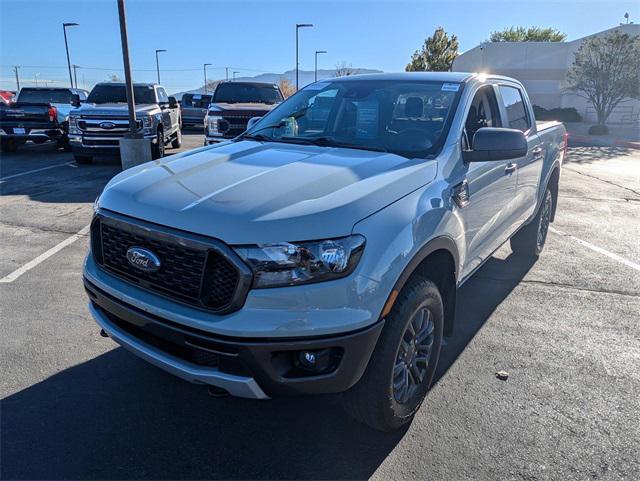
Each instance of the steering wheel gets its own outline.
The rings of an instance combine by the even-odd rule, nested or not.
[[[417,145],[414,146],[424,149],[430,148],[436,141],[435,135],[431,132],[415,127],[411,127],[398,131],[394,142],[405,143],[412,141]],[[422,145],[426,140],[430,145]]]

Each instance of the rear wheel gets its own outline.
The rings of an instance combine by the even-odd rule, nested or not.
[[[159,159],[164,156],[165,146],[165,141],[162,129],[159,129],[157,133],[156,143],[152,147],[152,159]]]
[[[2,152],[16,152],[18,147],[18,146],[17,142],[13,139],[2,139],[0,143],[0,148]]]
[[[182,130],[178,129],[173,140],[171,144],[173,148],[180,148],[182,144],[182,136],[181,131]]]
[[[540,256],[545,244],[551,219],[553,208],[553,196],[550,188],[546,188],[542,203],[536,215],[532,221],[521,229],[511,238],[510,242],[512,250],[517,255],[536,258]]]
[[[87,164],[91,164],[93,160],[94,159],[90,156],[82,155],[75,155],[74,153],[74,158],[76,163],[85,165]]]
[[[442,342],[444,318],[443,304],[438,288],[432,281],[422,278],[414,278],[403,289],[386,320],[382,333],[363,376],[357,384],[343,394],[344,408],[356,419],[376,429],[383,431],[394,430],[411,421],[424,399],[433,379],[439,356]]]

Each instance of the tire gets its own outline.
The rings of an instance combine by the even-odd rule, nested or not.
[[[158,129],[156,143],[152,145],[152,159],[156,160],[161,158],[164,156],[165,146],[165,141],[163,131],[162,129]]]
[[[178,129],[173,140],[172,139],[171,145],[172,147],[177,149],[181,147],[182,145],[182,138],[181,129]]]
[[[93,158],[91,156],[79,155],[75,155],[74,153],[74,159],[77,164],[86,165],[90,164],[93,162]]]
[[[550,188],[546,188],[542,203],[535,217],[526,225],[519,230],[510,240],[510,243],[513,253],[519,256],[533,258],[538,258],[543,250],[545,244],[551,217],[554,206],[553,196]]]
[[[57,148],[62,149],[66,152],[70,152],[71,148],[69,140],[67,136],[65,136],[58,140],[57,144]]]
[[[2,139],[0,143],[0,150],[3,152],[16,152],[18,148],[18,143],[13,139]]]
[[[422,403],[430,387],[436,369],[442,343],[444,318],[443,303],[437,286],[428,279],[415,277],[403,288],[390,313],[385,320],[385,325],[364,374],[357,384],[343,394],[343,405],[346,411],[356,419],[375,429],[386,432],[395,430],[410,422]],[[416,332],[423,336],[422,347],[416,350],[411,340]],[[416,371],[404,367],[407,359],[413,359],[411,363],[417,371],[418,377],[410,372]],[[427,362],[415,363],[415,357],[418,353],[425,355]],[[407,390],[403,389],[406,380]],[[418,382],[410,384],[416,378]]]

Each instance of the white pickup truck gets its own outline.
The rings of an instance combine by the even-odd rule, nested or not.
[[[89,309],[105,335],[150,362],[190,382],[208,384],[213,392],[258,399],[299,394],[343,393],[345,407],[356,418],[380,430],[394,430],[409,421],[420,406],[433,380],[444,336],[453,336],[457,289],[507,240],[517,255],[539,256],[556,209],[560,173],[566,146],[565,128],[559,123],[536,124],[526,92],[519,82],[505,77],[458,73],[404,73],[341,77],[309,85],[272,110],[237,138],[135,167],[114,177],[97,200],[91,230],[91,249],[84,266],[84,283],[90,299]]]

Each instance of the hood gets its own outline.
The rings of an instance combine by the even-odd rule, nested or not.
[[[127,104],[121,103],[114,103],[98,104],[86,103],[73,111],[73,112],[81,115],[110,116],[128,116],[128,108]],[[157,109],[158,107],[153,104],[138,104],[136,107],[136,113],[146,113]]]
[[[99,200],[99,207],[154,223],[220,239],[229,244],[251,244],[273,242],[310,240],[350,235],[354,224],[434,179],[437,169],[436,160],[411,160],[392,154],[351,149],[247,141],[229,142],[184,153],[141,165],[121,173],[109,182]]]

